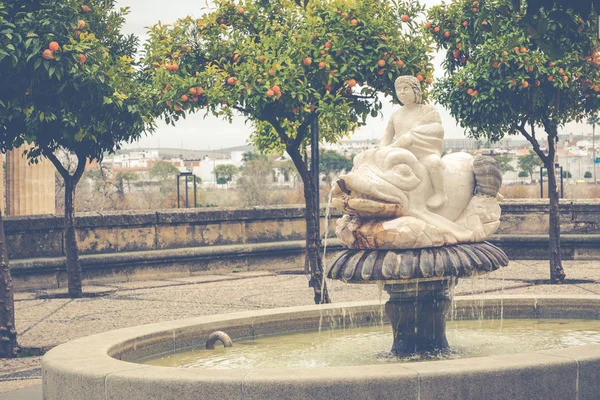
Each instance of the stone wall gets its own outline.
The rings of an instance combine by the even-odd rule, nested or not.
[[[80,213],[76,220],[81,258],[85,280],[90,281],[128,280],[192,275],[200,271],[226,268],[232,270],[267,269],[301,270],[304,266],[304,209],[298,205],[240,209],[193,209],[132,212]],[[5,219],[5,229],[15,284],[19,290],[63,286],[65,281],[64,260],[63,219],[55,215],[10,217]],[[503,212],[501,227],[492,241],[503,247],[511,258],[545,258],[547,254],[548,205],[546,200],[532,201],[505,201],[502,205]],[[600,208],[600,201],[566,201],[561,204],[561,220],[565,258],[600,258]],[[330,238],[339,214],[334,213],[330,221]],[[330,250],[334,251],[340,247],[336,239],[330,241]],[[326,225],[322,220],[322,232]]]

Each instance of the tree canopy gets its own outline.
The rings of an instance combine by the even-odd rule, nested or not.
[[[450,74],[440,81],[436,95],[440,103],[448,108],[453,116],[475,137],[485,137],[496,141],[506,134],[522,134],[529,139],[535,139],[535,128],[540,126],[555,137],[558,127],[570,121],[579,121],[600,109],[600,60],[597,53],[597,22],[595,18],[582,18],[571,10],[566,11],[554,8],[541,9],[535,18],[536,26],[522,22],[530,17],[508,2],[459,0],[448,5],[434,6],[429,13],[432,36],[440,48],[446,51],[444,67]],[[545,158],[538,145],[535,153]],[[529,131],[524,129],[527,124],[533,126]]]
[[[59,148],[64,148],[88,159],[101,159],[104,152],[117,150],[121,142],[134,140],[153,125],[150,113],[153,109],[147,86],[138,81],[133,59],[136,50],[137,38],[124,35],[120,32],[128,9],[114,10],[115,1],[96,0],[32,1],[20,2],[0,1],[0,115],[0,149],[5,150],[28,141],[34,145],[28,156],[34,159],[43,154],[48,156]]]
[[[189,17],[181,19],[172,25],[156,25],[150,31],[150,40],[146,46],[146,62],[155,69],[154,80],[164,90],[159,102],[166,107],[166,120],[171,121],[200,108],[221,116],[230,117],[236,110],[248,117],[254,125],[253,143],[261,150],[282,150],[289,144],[298,146],[307,142],[306,132],[310,122],[319,114],[321,140],[334,141],[351,131],[371,114],[376,115],[382,104],[377,94],[393,95],[393,80],[399,75],[417,75],[425,87],[431,81],[432,69],[427,53],[430,49],[427,40],[417,39],[418,25],[413,19],[423,10],[417,2],[390,2],[379,0],[366,0],[359,2],[314,0],[303,8],[288,0],[270,1],[220,2],[215,9],[198,19]]]

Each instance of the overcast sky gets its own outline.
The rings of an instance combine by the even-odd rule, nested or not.
[[[205,118],[200,114],[188,116],[186,120],[180,120],[176,126],[168,126],[159,120],[157,131],[151,136],[142,139],[138,142],[128,147],[164,147],[194,149],[216,149],[242,145],[246,144],[250,133],[250,127],[245,125],[243,117],[235,118],[232,124],[210,116]],[[125,27],[126,32],[133,33],[143,41],[146,37],[146,27],[154,24],[159,21],[166,23],[170,23],[183,16],[190,15],[198,17],[203,14],[206,7],[206,0],[118,0],[118,6],[128,6],[132,9]],[[352,135],[351,139],[379,139],[384,133],[387,121],[394,109],[391,104],[385,104],[383,110],[384,117],[370,118],[367,124]],[[441,107],[437,106],[444,124],[446,138],[465,138],[464,132],[446,110]],[[578,134],[583,132],[591,134],[591,127],[584,124],[571,124],[565,129],[564,133],[572,132]],[[437,77],[442,75],[441,69],[438,62],[434,62]],[[440,4],[442,0],[425,0],[428,5]]]

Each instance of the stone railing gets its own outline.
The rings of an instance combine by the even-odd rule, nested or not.
[[[304,208],[299,206],[277,206],[245,209],[194,209],[126,212],[80,213],[76,221],[81,259],[86,279],[106,281],[179,276],[219,268],[232,270],[265,269],[279,269],[300,270],[304,267]],[[5,218],[5,229],[13,273],[17,289],[52,287],[60,286],[65,282],[64,257],[63,218],[54,215]],[[545,258],[548,226],[548,200],[531,201],[505,201],[502,205],[503,213],[500,228],[492,240],[504,248],[511,258]],[[600,201],[563,201],[560,206],[564,258],[600,258],[600,250],[595,250],[600,241]],[[338,214],[333,213],[330,223],[330,238]],[[339,248],[337,240],[331,240],[331,250]],[[323,219],[322,230],[326,227]]]

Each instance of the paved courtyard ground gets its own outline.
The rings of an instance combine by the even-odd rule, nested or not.
[[[84,290],[94,293],[105,293],[101,296],[74,300],[61,298],[51,298],[54,292],[16,293],[16,321],[20,346],[33,349],[46,349],[73,339],[105,331],[137,325],[221,313],[312,304],[312,291],[307,286],[307,277],[303,275],[283,274],[263,272],[226,273],[214,273],[186,278],[154,281],[128,282],[103,286],[86,286]],[[484,294],[511,294],[600,295],[600,261],[565,261],[564,265],[567,276],[567,283],[560,285],[548,285],[549,270],[547,261],[517,261],[511,261],[510,266],[483,277],[461,280],[456,290],[456,295]],[[35,356],[11,360],[0,359],[0,400],[11,399],[41,399],[41,356]],[[330,291],[333,302],[387,299],[387,294],[374,285],[351,285],[330,281]]]

